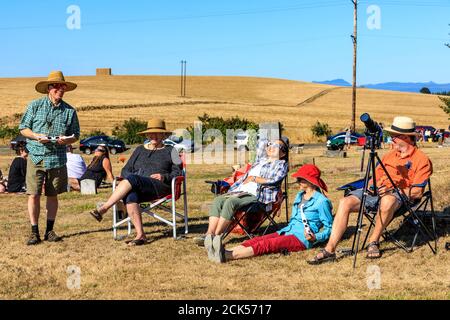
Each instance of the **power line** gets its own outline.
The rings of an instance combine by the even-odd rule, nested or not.
[[[376,35],[364,34],[359,35],[363,37],[383,38],[405,39],[410,40],[416,40],[435,41],[446,41],[449,39],[440,38],[420,37],[412,36],[392,35]]]
[[[149,23],[156,22],[172,21],[183,20],[199,19],[245,15],[253,15],[271,13],[291,11],[296,11],[300,10],[341,6],[346,5],[340,1],[326,1],[320,2],[307,3],[300,5],[279,7],[263,8],[259,9],[234,11],[195,15],[167,17],[148,19],[136,19],[124,20],[108,21],[87,23],[83,23],[83,26],[95,26],[119,24]],[[0,31],[13,30],[42,29],[55,28],[59,28],[63,25],[48,25],[46,26],[24,26],[0,27]]]

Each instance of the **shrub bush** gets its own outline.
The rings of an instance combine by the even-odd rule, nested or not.
[[[135,118],[131,118],[125,121],[122,125],[116,125],[111,134],[122,140],[127,144],[139,144],[144,142],[145,138],[144,136],[138,135],[138,132],[143,131],[147,128],[147,122],[138,120]]]
[[[108,135],[104,132],[98,129],[94,130],[93,130],[87,133],[83,133],[81,136],[81,139],[83,139],[94,136],[104,136]]]
[[[206,113],[202,116],[198,117],[198,119],[202,124],[202,135],[204,135],[206,131],[210,129],[214,129],[219,130],[224,138],[224,143],[226,143],[226,130],[236,130],[240,129],[245,131],[252,129],[256,131],[259,129],[258,124],[255,123],[246,119],[242,119],[238,116],[232,117],[233,118],[224,119],[221,117],[211,117]],[[194,127],[190,125],[187,129],[192,138],[194,135]]]
[[[311,128],[311,130],[314,136],[319,138],[323,136],[327,137],[328,136],[332,134],[332,131],[327,123],[320,123],[318,120]]]
[[[0,126],[0,139],[11,139],[16,137],[20,132],[18,126],[13,127],[5,126]]]
[[[439,98],[444,104],[445,105],[441,105],[441,107],[446,113],[450,115],[450,98],[440,97]],[[449,119],[450,121],[450,118]]]

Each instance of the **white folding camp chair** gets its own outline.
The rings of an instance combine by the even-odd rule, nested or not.
[[[187,201],[186,178],[186,162],[183,154],[181,155],[182,163],[182,175],[172,179],[171,184],[171,194],[159,199],[153,201],[140,204],[141,210],[141,214],[146,214],[172,227],[173,238],[177,240],[177,218],[180,218],[184,220],[185,235],[188,233],[188,218]],[[117,234],[118,228],[122,225],[127,224],[127,235],[131,235],[131,221],[130,217],[119,219],[119,211],[116,204],[113,207],[113,233],[114,239],[118,239]],[[177,212],[176,203],[182,196],[183,200],[183,212],[181,213]],[[165,218],[155,212],[155,209],[160,209],[171,214],[169,218]],[[123,180],[123,178],[116,178],[113,183],[113,193],[119,180]]]

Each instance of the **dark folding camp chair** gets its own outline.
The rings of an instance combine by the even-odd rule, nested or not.
[[[282,180],[271,184],[266,184],[262,185],[261,189],[266,188],[279,188],[280,190],[274,203],[265,204],[260,202],[253,203],[243,207],[236,211],[232,218],[232,222],[223,233],[222,239],[225,239],[235,228],[239,228],[248,238],[253,238],[255,234],[266,221],[268,222],[261,234],[262,235],[266,234],[270,227],[279,228],[274,218],[279,212],[284,202],[286,207],[288,206],[287,199],[287,184],[285,184],[285,190],[281,191],[283,183],[287,180],[285,176]]]
[[[430,180],[428,180],[425,191],[422,198],[412,203],[409,201],[404,199],[403,205],[395,212],[394,217],[395,218],[402,216],[403,219],[398,228],[393,231],[385,230],[382,236],[385,241],[391,240],[397,246],[407,252],[412,252],[417,242],[419,235],[421,235],[435,255],[437,251],[437,243],[436,218],[433,204],[433,200]],[[412,243],[409,246],[399,240],[398,234],[400,230],[404,229],[407,226],[411,226],[414,230]],[[370,211],[364,210],[364,216],[369,220],[370,224],[362,247],[364,249],[371,230],[375,225],[375,217],[378,211]],[[364,180],[358,180],[340,187],[336,190],[343,190],[346,196],[350,191],[362,188],[364,184]],[[426,218],[431,218],[432,229],[430,231],[429,227],[424,222]],[[434,242],[434,246],[430,243],[430,242]]]

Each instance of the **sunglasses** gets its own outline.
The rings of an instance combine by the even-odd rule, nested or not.
[[[280,149],[283,149],[283,146],[278,143],[270,142],[268,142],[267,145],[269,147],[276,147]]]
[[[49,87],[51,87],[55,89],[60,90],[60,89],[65,90],[67,89],[67,85],[65,84],[50,84]]]
[[[105,149],[101,149],[97,148],[96,151],[102,152],[106,152],[106,150]]]

